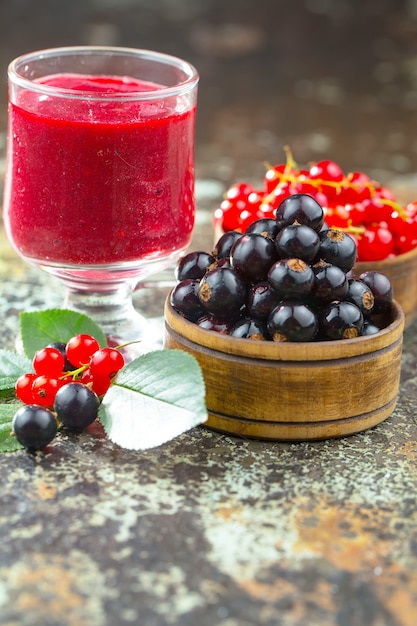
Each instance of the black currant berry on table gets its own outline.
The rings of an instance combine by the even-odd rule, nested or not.
[[[276,223],[279,230],[291,224],[297,223],[306,225],[318,232],[321,230],[324,220],[324,211],[320,204],[311,196],[307,194],[299,193],[285,198],[278,207],[276,213]]]
[[[57,432],[57,421],[53,413],[48,409],[39,405],[29,404],[20,408],[14,416],[12,423],[12,430],[18,442],[30,452],[42,449],[53,440]]]
[[[82,430],[92,423],[97,418],[100,401],[97,394],[84,384],[80,382],[70,382],[59,389],[55,397],[54,410],[59,421],[65,426],[71,429],[78,430]]]

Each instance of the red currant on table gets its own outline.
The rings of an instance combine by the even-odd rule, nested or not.
[[[69,361],[76,367],[84,365],[88,363],[91,357],[100,347],[97,340],[89,334],[79,334],[70,339],[67,343],[66,348],[66,355]]]
[[[58,379],[44,375],[40,375],[35,378],[32,385],[32,389],[33,403],[50,408],[53,406],[55,396],[58,390],[64,383]]]
[[[28,404],[35,402],[33,394],[32,387],[34,381],[37,377],[37,373],[25,373],[18,378],[15,385],[15,390],[17,398],[21,400],[23,403]]]
[[[61,352],[54,348],[50,347],[46,347],[37,351],[33,359],[33,368],[38,375],[58,376],[63,372],[65,364],[65,359]]]
[[[124,365],[124,358],[120,351],[114,348],[106,347],[95,352],[92,356],[89,363],[89,369],[93,382],[93,389],[96,381],[96,387],[98,390],[100,381],[102,388],[108,387],[112,380]]]

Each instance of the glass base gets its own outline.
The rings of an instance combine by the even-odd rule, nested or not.
[[[148,319],[135,308],[132,299],[133,289],[128,285],[123,285],[119,289],[109,292],[97,292],[82,290],[67,289],[63,307],[87,315],[99,325],[107,337],[109,346],[124,346],[122,349],[125,359],[129,361],[149,351],[163,349],[163,303],[160,318]]]
[[[23,258],[60,281],[66,289],[64,301],[62,307],[87,315],[99,325],[107,337],[109,346],[127,346],[122,350],[126,360],[130,360],[152,350],[163,349],[163,320],[164,302],[169,291],[175,283],[174,268],[183,249],[179,249],[164,257],[147,260],[103,266],[93,266],[57,265],[50,263],[39,263],[33,259]]]

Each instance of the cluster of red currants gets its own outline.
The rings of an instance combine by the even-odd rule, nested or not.
[[[25,404],[15,414],[12,425],[13,431],[18,441],[25,447],[31,450],[40,449],[49,443],[54,437],[60,424],[74,430],[83,430],[96,419],[101,397],[105,394],[118,371],[124,366],[124,358],[119,349],[107,347],[100,348],[98,341],[89,334],[80,334],[73,337],[66,343],[53,343],[37,351],[33,359],[33,372],[22,374],[15,384],[16,397]]]
[[[417,200],[404,207],[399,204],[390,190],[369,178],[366,174],[359,172],[345,174],[337,163],[329,160],[320,161],[305,169],[299,169],[293,160],[290,151],[287,151],[287,163],[269,167],[265,173],[263,189],[258,189],[247,183],[235,184],[229,188],[221,205],[215,212],[214,219],[215,226],[225,232],[236,230],[243,232],[253,221],[266,217],[275,217],[276,210],[282,200],[295,193],[309,194],[318,201],[324,209],[326,223],[329,227],[341,229],[353,236],[356,240],[358,252],[358,261],[377,261],[404,253],[417,246]]]
[[[242,338],[281,341],[325,341],[351,338],[376,333],[384,324],[384,315],[391,310],[393,294],[391,282],[384,274],[376,271],[365,272],[356,277],[352,272],[357,256],[356,243],[350,235],[340,230],[328,228],[324,221],[324,211],[318,202],[308,194],[294,194],[281,201],[274,218],[262,218],[251,223],[243,233],[234,230],[224,233],[218,240],[212,253],[201,251],[190,252],[181,258],[176,269],[177,284],[171,292],[170,301],[175,310],[189,320],[203,328]]]

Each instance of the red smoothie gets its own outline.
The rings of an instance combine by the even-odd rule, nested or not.
[[[9,148],[5,197],[5,222],[9,237],[18,251],[29,260],[48,265],[105,265],[157,259],[171,254],[186,247],[190,241],[195,215],[194,192],[194,153],[195,107],[187,110],[179,96],[157,100],[134,100],[133,93],[140,91],[157,92],[158,86],[128,78],[94,77],[63,74],[47,77],[42,84],[79,91],[79,98],[47,96],[41,92],[22,90],[17,103],[9,105]],[[105,93],[106,100],[94,98],[94,92]]]

